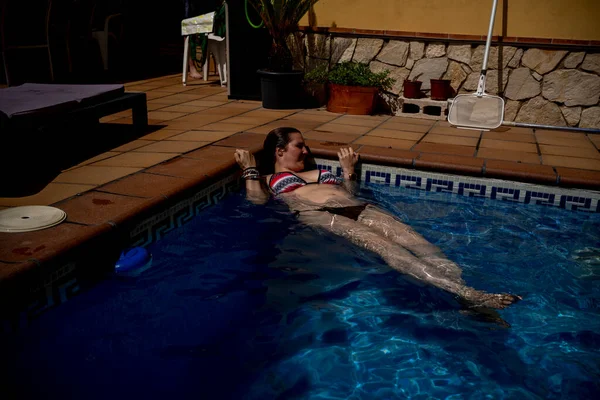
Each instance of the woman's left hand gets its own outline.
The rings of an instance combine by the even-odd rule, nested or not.
[[[359,154],[353,151],[352,147],[347,148],[341,148],[338,152],[338,156],[341,166],[345,173],[349,174],[354,172],[354,167],[357,162],[359,158]]]

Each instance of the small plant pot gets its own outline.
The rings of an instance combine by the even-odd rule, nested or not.
[[[329,83],[329,99],[327,105],[327,110],[336,113],[345,113],[355,115],[371,115],[373,111],[376,101],[376,96],[379,90],[375,87],[348,86],[333,84]]]
[[[439,100],[444,101],[451,97],[452,91],[451,84],[450,86],[451,81],[446,79],[430,79],[431,87],[431,100]]]
[[[307,82],[304,87],[307,98],[307,106],[311,108],[317,108],[322,106],[326,104],[328,96],[327,85],[326,83]]]
[[[417,81],[405,80],[403,84],[403,94],[405,98],[412,98],[416,99],[421,97],[421,91],[420,91],[422,83],[421,81]]]

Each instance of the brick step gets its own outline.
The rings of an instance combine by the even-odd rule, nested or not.
[[[395,116],[399,116],[413,118],[439,120],[446,120],[447,118],[449,107],[449,101],[452,100],[444,101],[433,100],[429,98],[423,98],[419,99],[407,98],[400,96],[398,99],[398,109]]]

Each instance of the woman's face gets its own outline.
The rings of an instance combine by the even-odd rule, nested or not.
[[[277,162],[281,168],[290,170],[294,172],[300,172],[304,170],[304,164],[305,158],[308,154],[308,151],[301,133],[296,132],[289,135],[290,140],[284,149],[277,149],[277,154],[276,156]]]

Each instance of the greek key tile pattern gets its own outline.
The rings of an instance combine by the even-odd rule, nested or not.
[[[238,174],[232,174],[226,178],[208,187],[201,190],[191,197],[181,202],[162,212],[151,217],[137,226],[130,232],[131,246],[146,246],[161,239],[164,235],[190,221],[193,217],[198,215],[201,211],[221,201],[228,193],[239,190]]]
[[[510,202],[560,208],[571,211],[600,212],[600,192],[553,187],[509,181],[461,176],[415,170],[402,168],[381,166],[370,164],[362,164],[360,174],[362,183],[408,188],[427,191],[453,193],[460,196],[477,197]],[[337,161],[325,159],[316,159],[317,165],[321,168],[336,172],[341,177],[341,170]]]

